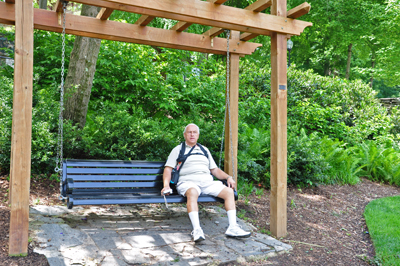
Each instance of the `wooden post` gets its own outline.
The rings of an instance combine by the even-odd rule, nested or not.
[[[229,97],[230,103],[230,109],[232,138],[233,149],[234,165],[234,173],[232,167],[232,159],[231,140],[229,126],[229,112],[227,115],[225,126],[225,150],[224,171],[230,175],[234,175],[237,180],[237,158],[238,136],[238,109],[239,87],[239,54],[234,53],[230,53],[230,68],[226,70],[229,71],[230,81]],[[230,45],[239,42],[240,32],[236,31],[231,31]]]
[[[270,209],[271,216],[270,219],[270,227],[271,233],[277,237],[281,237],[287,235],[287,34],[271,33],[271,186]],[[286,17],[287,4],[286,0],[274,0],[271,10],[271,15]]]
[[[15,48],[14,71],[14,83],[13,104],[11,158],[10,185],[10,196],[11,210],[9,240],[9,256],[22,256],[27,255],[28,247],[29,211],[29,195],[31,164],[32,100],[33,54],[33,5],[32,0],[17,0],[15,3]]]

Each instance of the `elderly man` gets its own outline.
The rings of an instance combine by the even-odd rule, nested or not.
[[[183,134],[185,139],[185,155],[193,148],[192,154],[187,158],[180,171],[179,176],[179,181],[176,188],[180,195],[187,197],[187,209],[193,228],[192,235],[195,242],[201,241],[205,239],[203,231],[200,226],[197,201],[200,194],[206,194],[224,199],[229,223],[229,226],[225,234],[230,237],[249,237],[252,232],[247,232],[240,228],[236,221],[236,209],[234,195],[235,182],[233,178],[218,168],[209,151],[207,148],[201,149],[197,143],[199,137],[200,131],[198,126],[194,124],[190,124],[186,126]],[[166,191],[170,189],[170,183],[172,170],[177,165],[177,161],[182,145],[177,145],[171,152],[165,165],[164,174],[164,187],[161,191],[162,195]],[[221,180],[227,180],[228,188],[220,181],[213,181],[213,176]],[[203,156],[203,150],[208,153],[208,156]]]

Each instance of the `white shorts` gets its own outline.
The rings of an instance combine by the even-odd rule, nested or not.
[[[197,183],[189,181],[185,181],[178,184],[176,188],[179,195],[185,196],[187,190],[191,188],[195,188],[197,191],[199,195],[204,194],[212,196],[217,197],[220,193],[226,186],[220,181],[216,181],[201,183]]]

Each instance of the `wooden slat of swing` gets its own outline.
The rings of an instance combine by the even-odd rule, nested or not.
[[[116,161],[94,160],[67,160],[63,162],[62,195],[67,198],[68,208],[72,208],[75,205],[92,205],[115,204],[163,203],[165,198],[160,195],[163,184],[163,175],[164,162],[138,161]],[[198,202],[223,202],[222,199],[205,195],[200,195]],[[169,203],[173,203],[186,202],[186,198],[178,195],[171,195],[166,197]]]

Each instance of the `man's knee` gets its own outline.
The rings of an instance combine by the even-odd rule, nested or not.
[[[196,198],[195,199],[197,200],[198,196],[199,196],[198,192],[195,188],[191,187],[193,188],[189,188],[186,192],[185,194],[188,199]]]
[[[225,200],[230,199],[234,199],[234,193],[233,189],[229,188],[228,189],[227,187],[223,189],[218,196],[219,197],[224,199]]]

